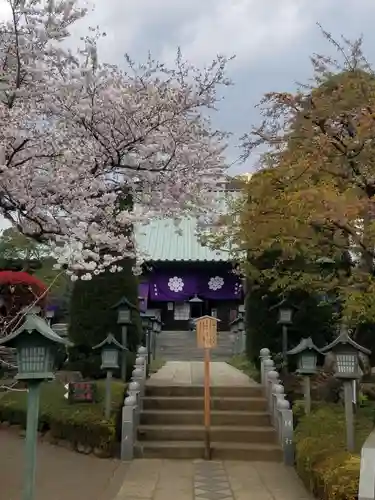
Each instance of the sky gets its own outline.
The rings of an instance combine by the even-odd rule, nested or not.
[[[226,90],[218,112],[214,118],[217,126],[233,133],[227,159],[233,174],[251,171],[256,161],[256,155],[243,164],[236,161],[241,152],[238,146],[240,137],[260,121],[259,112],[255,107],[266,91],[290,91],[296,88],[296,82],[305,82],[312,76],[309,55],[316,53],[332,53],[332,49],[322,35],[317,23],[338,38],[342,35],[353,40],[363,34],[365,51],[370,61],[375,61],[375,33],[373,29],[375,18],[375,0],[177,0],[99,0],[96,7],[78,27],[76,36],[89,25],[97,25],[108,34],[100,48],[101,59],[122,65],[123,53],[128,51],[134,60],[145,60],[149,49],[158,60],[173,62],[177,47],[181,48],[183,55],[194,64],[201,66],[208,64],[218,54],[237,57],[229,64],[228,73],[235,84]]]
[[[369,60],[375,62],[375,32],[373,28],[375,17],[375,0],[369,0],[158,0],[97,0],[94,11],[90,8],[88,16],[77,24],[73,32],[72,44],[76,43],[89,26],[99,25],[107,34],[100,47],[100,60],[122,65],[124,52],[129,53],[133,60],[143,61],[149,50],[155,58],[167,62],[173,61],[178,46],[186,59],[199,66],[208,65],[217,54],[237,57],[228,66],[228,74],[235,84],[227,88],[214,119],[215,125],[233,134],[227,154],[232,174],[252,171],[257,159],[255,155],[243,163],[236,161],[241,152],[238,146],[240,137],[260,121],[259,111],[255,107],[264,93],[271,91],[291,91],[296,88],[296,82],[305,82],[312,76],[309,55],[316,53],[331,54],[332,50],[317,27],[318,22],[337,39],[342,35],[353,40],[363,34],[365,51]],[[4,13],[3,3],[7,0],[0,0],[0,18]]]

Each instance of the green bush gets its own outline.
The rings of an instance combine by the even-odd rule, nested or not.
[[[301,478],[312,493],[322,500],[357,500],[358,494],[360,463],[360,452],[362,445],[372,430],[373,426],[372,409],[367,408],[359,411],[356,416],[356,451],[352,454],[346,451],[345,415],[341,405],[319,405],[307,416],[302,416],[301,405],[296,405],[298,423],[295,434],[296,450],[296,469]]]
[[[117,323],[117,311],[111,307],[124,296],[138,308],[133,311],[133,324],[128,327],[128,347],[131,351],[135,352],[140,340],[142,331],[138,307],[138,280],[132,273],[132,261],[128,260],[122,262],[123,271],[114,273],[108,271],[97,276],[93,276],[92,280],[86,281],[79,280],[75,283],[71,298],[69,332],[69,337],[75,346],[69,353],[69,366],[78,361],[82,364],[82,359],[87,359],[84,370],[79,370],[90,373],[90,377],[100,378],[101,374],[96,358],[90,349],[95,345],[100,343],[108,333],[113,333],[120,342],[121,340],[121,327]],[[94,373],[94,366],[98,368]]]
[[[47,432],[54,441],[62,440],[70,442],[75,448],[80,445],[94,449],[103,456],[112,456],[116,453],[119,436],[119,416],[123,403],[126,388],[124,384],[118,381],[112,383],[112,415],[108,422],[103,415],[105,390],[104,380],[97,382],[97,401],[93,403],[69,403],[64,397],[65,389],[62,383],[54,381],[41,384],[41,391],[38,430],[43,433]],[[24,429],[26,425],[27,403],[27,393],[23,391],[14,391],[0,394],[0,421],[8,422],[12,425],[19,425]]]

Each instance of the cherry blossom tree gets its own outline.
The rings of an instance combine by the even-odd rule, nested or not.
[[[125,69],[99,62],[97,44],[100,33],[93,29],[83,40],[85,46],[74,54],[63,47],[61,42],[69,36],[69,26],[85,14],[73,1],[9,0],[12,14],[10,21],[0,26],[1,87],[0,114],[1,125],[0,138],[0,212],[24,234],[52,244],[59,261],[87,278],[109,266],[115,271],[117,261],[127,257],[139,257],[133,238],[132,225],[146,222],[158,217],[173,217],[177,219],[187,213],[199,215],[211,209],[214,200],[210,193],[225,171],[224,149],[227,134],[214,129],[209,118],[219,101],[218,86],[231,84],[225,76],[227,58],[220,56],[206,68],[199,70],[185,61],[178,51],[175,67],[170,68],[149,57],[145,64],[137,64],[125,55]]]

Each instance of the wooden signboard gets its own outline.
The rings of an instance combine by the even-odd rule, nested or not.
[[[218,319],[210,316],[202,316],[196,320],[197,339],[198,347],[208,349],[215,348],[217,345],[217,325]]]
[[[210,434],[211,410],[210,385],[210,349],[217,347],[217,324],[219,320],[217,318],[210,316],[202,316],[196,320],[197,338],[198,347],[205,349],[204,350],[204,413],[205,435],[205,456],[206,460],[211,460]]]
[[[96,400],[96,384],[93,382],[80,381],[78,382],[70,382],[64,386],[67,390],[67,394],[66,392],[64,396],[70,403],[84,403],[82,402],[90,403],[94,403]]]

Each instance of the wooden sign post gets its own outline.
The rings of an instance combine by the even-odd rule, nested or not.
[[[197,343],[199,347],[204,349],[204,415],[205,437],[205,456],[206,460],[211,460],[210,432],[211,418],[210,380],[210,350],[216,347],[217,343],[217,325],[218,319],[210,316],[202,316],[196,320],[197,338]]]

